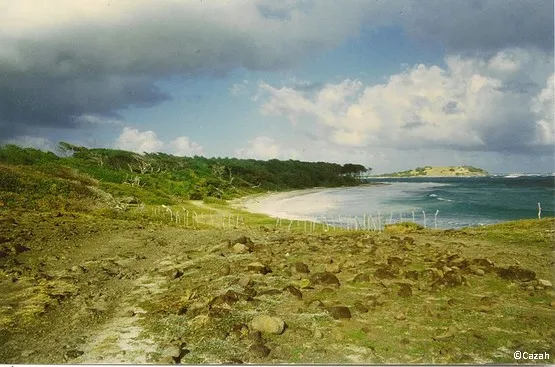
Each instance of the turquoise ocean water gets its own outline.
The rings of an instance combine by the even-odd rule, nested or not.
[[[290,197],[272,201],[267,205],[261,205],[261,212],[283,218],[315,220],[343,226],[375,228],[380,225],[402,221],[413,221],[434,228],[455,228],[484,225],[518,219],[538,218],[538,203],[542,204],[542,217],[555,217],[555,178],[551,175],[510,175],[469,178],[465,177],[443,178],[374,178],[369,181],[385,183],[384,185],[326,189],[314,191],[300,192]]]

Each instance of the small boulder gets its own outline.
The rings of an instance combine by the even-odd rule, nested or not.
[[[552,283],[550,281],[543,279],[538,279],[538,284],[544,287],[545,288],[552,288]]]
[[[320,273],[316,273],[312,275],[310,279],[313,284],[330,285],[340,286],[340,283],[338,279],[334,274],[327,272],[322,272]]]
[[[406,315],[402,312],[397,313],[394,317],[397,320],[401,321],[406,320]]]
[[[251,287],[253,284],[253,282],[250,276],[246,275],[239,279],[238,283],[241,287],[246,288]]]
[[[233,252],[237,254],[244,254],[250,252],[250,248],[244,244],[238,243],[236,243],[232,248]]]
[[[277,295],[282,293],[282,291],[278,289],[272,288],[264,290],[258,292],[257,295],[257,296],[270,295]]]
[[[402,283],[401,285],[400,283],[400,288],[397,294],[398,294],[398,296],[405,298],[412,296],[412,288],[410,284],[408,284]]]
[[[468,268],[468,269],[471,273],[476,275],[483,276],[485,275],[485,271],[481,268],[475,265],[470,265]]]
[[[370,277],[366,274],[362,273],[358,273],[353,280],[353,282],[359,283],[366,282],[370,281]]]
[[[308,274],[310,271],[308,267],[305,263],[300,262],[296,262],[294,265],[295,270],[299,273],[301,273]]]
[[[341,270],[339,264],[338,264],[334,262],[334,263],[329,264],[325,265],[325,271],[329,273],[337,273],[341,272]]]
[[[171,275],[171,278],[176,279],[178,279],[184,275],[182,274],[184,274],[182,270],[176,269],[178,270],[174,270]]]
[[[253,318],[250,324],[250,329],[254,331],[259,331],[263,333],[278,334],[282,334],[285,328],[285,323],[281,318],[265,315],[258,315]]]
[[[306,302],[307,306],[309,310],[314,311],[322,310],[326,308],[324,304],[321,300],[317,300],[311,300],[308,302]]]
[[[454,334],[452,332],[448,331],[445,332],[439,335],[433,337],[433,340],[438,341],[446,341],[454,338]]]
[[[270,268],[263,264],[259,262],[254,262],[249,264],[248,263],[247,268],[248,270],[253,272],[262,274],[264,275],[272,272]]]
[[[230,274],[231,272],[231,268],[229,264],[224,264],[219,270],[219,275],[224,276],[226,276]]]
[[[327,310],[330,314],[330,315],[336,319],[350,319],[352,316],[350,311],[348,307],[342,306],[331,306],[327,308]]]
[[[289,285],[283,289],[288,291],[299,300],[302,299],[303,296],[301,291],[297,288],[292,285]]]
[[[378,279],[391,279],[396,277],[396,275],[394,272],[387,268],[381,267],[383,268],[378,268],[374,273],[374,277],[376,277]]]
[[[313,289],[313,285],[311,281],[308,279],[305,278],[301,279],[299,283],[298,283],[300,288],[303,289]]]
[[[265,344],[261,343],[255,343],[249,347],[249,351],[255,356],[260,358],[264,358],[268,356],[270,354],[271,350]]]
[[[388,265],[394,267],[398,267],[402,266],[404,261],[403,258],[396,256],[389,256],[387,260]]]
[[[498,268],[497,271],[498,276],[504,279],[511,280],[523,281],[523,282],[532,280],[536,279],[536,274],[534,271],[526,269],[516,266],[510,266],[507,268]]]
[[[238,238],[232,243],[238,244],[237,243],[246,245],[251,244],[253,244],[252,240],[248,237],[244,236],[242,236]]]
[[[80,350],[74,349],[70,349],[64,354],[65,359],[70,360],[75,359],[84,354],[84,352]]]
[[[404,277],[407,279],[418,280],[420,275],[418,271],[412,270],[404,273]]]
[[[367,313],[369,310],[369,308],[362,303],[363,302],[358,301],[356,302],[355,302],[353,306],[357,312],[362,313]]]
[[[30,248],[27,247],[20,244],[17,244],[12,247],[12,251],[16,253],[17,254],[24,253],[22,252],[30,251]]]
[[[491,260],[483,258],[476,258],[472,260],[471,263],[478,266],[487,271],[493,269],[495,264]]]

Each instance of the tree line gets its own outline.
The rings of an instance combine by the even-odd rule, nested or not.
[[[0,163],[27,166],[50,175],[67,175],[68,169],[91,178],[97,183],[100,188],[114,195],[132,195],[147,203],[173,202],[177,199],[198,199],[215,198],[225,200],[259,192],[322,187],[353,186],[361,183],[361,177],[372,169],[356,164],[348,163],[343,165],[325,162],[307,162],[296,160],[263,160],[196,156],[190,157],[180,157],[160,152],[139,154],[123,150],[100,148],[88,148],[64,142],[59,142],[60,155],[31,148],[22,148],[15,145],[6,145],[0,148]],[[0,176],[0,190],[2,190],[2,180]]]

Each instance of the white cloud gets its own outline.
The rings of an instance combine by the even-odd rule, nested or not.
[[[75,119],[78,123],[82,124],[101,125],[111,125],[120,126],[125,125],[123,121],[118,119],[110,118],[88,114],[84,114]]]
[[[150,131],[141,132],[137,129],[125,127],[116,142],[116,147],[120,149],[132,151],[140,153],[147,152],[159,152],[163,148],[164,144],[158,137],[154,131]]]
[[[324,131],[329,142],[342,146],[381,146],[405,149],[437,147],[447,147],[460,150],[513,151],[532,152],[538,148],[543,152],[552,145],[553,119],[553,79],[546,83],[553,70],[553,57],[548,53],[518,49],[508,49],[495,54],[489,58],[450,56],[445,59],[447,67],[417,65],[391,77],[385,84],[364,87],[360,81],[347,79],[337,84],[328,84],[313,94],[303,93],[287,87],[275,87],[263,82],[259,84],[259,95],[264,97],[260,110],[262,114],[282,116],[310,131]]]
[[[131,151],[139,153],[163,152],[179,156],[187,156],[202,155],[204,154],[203,147],[185,136],[178,137],[170,142],[168,143],[163,142],[154,131],[150,130],[142,132],[135,128],[125,127],[115,143],[115,147],[119,149]]]
[[[248,80],[243,80],[243,82],[241,83],[237,83],[233,84],[231,88],[229,89],[232,96],[238,96],[242,94],[245,90],[248,85]]]
[[[202,146],[192,141],[188,137],[182,136],[170,142],[170,146],[174,155],[181,156],[193,156],[197,155],[201,156],[205,154],[204,153]]]
[[[199,1],[151,0],[85,1],[57,0],[42,1],[32,0],[0,1],[0,121],[7,137],[21,134],[21,127],[76,127],[75,117],[80,115],[115,116],[125,108],[148,107],[167,101],[170,97],[160,89],[159,81],[181,76],[222,76],[235,70],[264,71],[286,70],[319,53],[336,48],[346,40],[360,33],[360,29],[371,32],[385,26],[389,29],[404,30],[407,36],[456,52],[478,51],[488,53],[508,47],[537,48],[551,52],[553,48],[553,2],[549,0],[524,1],[520,0],[426,1],[403,0],[387,1],[353,0],[346,1],[328,0],[279,1],[267,0]],[[521,67],[507,59],[496,60],[500,71],[509,71]],[[232,93],[240,92],[238,84]]]
[[[555,74],[552,74],[549,78],[544,89],[539,93],[537,97],[532,100],[532,110],[536,116],[537,132],[537,143],[543,145],[555,145],[555,131],[554,108],[555,95],[554,86]]]
[[[287,148],[277,142],[272,138],[264,136],[259,136],[249,142],[248,146],[244,148],[240,148],[236,149],[235,154],[238,158],[267,160],[272,159],[297,159],[299,155],[295,149]]]

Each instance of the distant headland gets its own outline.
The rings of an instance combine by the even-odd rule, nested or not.
[[[465,177],[488,176],[488,172],[482,169],[471,166],[426,166],[424,167],[420,167],[410,170],[392,173],[388,173],[374,176],[372,177]]]

